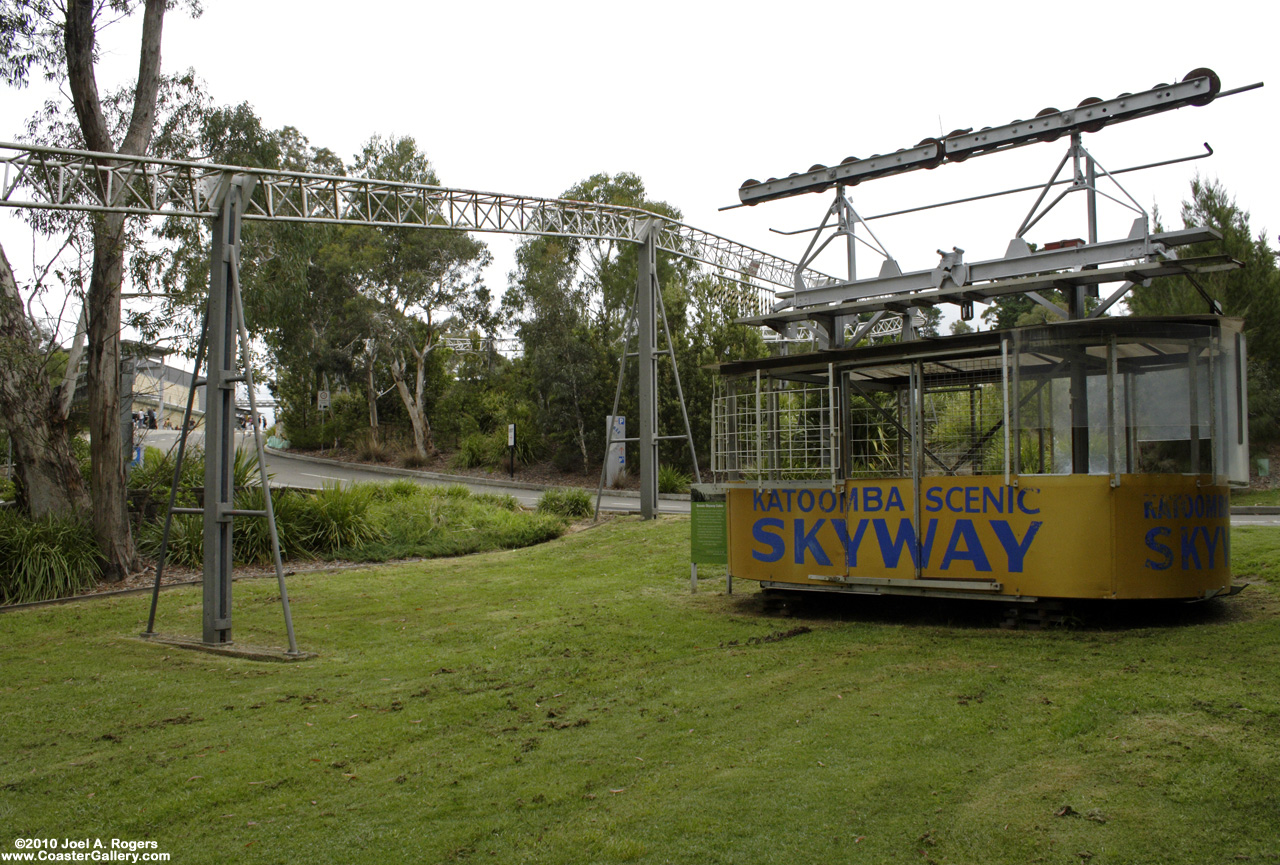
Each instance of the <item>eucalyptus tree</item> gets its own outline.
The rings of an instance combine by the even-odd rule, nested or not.
[[[416,452],[425,457],[436,453],[433,430],[428,414],[427,384],[430,356],[443,345],[442,337],[450,330],[492,330],[491,297],[481,273],[491,260],[485,245],[464,232],[444,229],[350,227],[344,229],[344,239],[357,272],[361,291],[378,305],[380,313],[368,319],[370,326],[366,351],[372,356],[384,348],[395,387],[410,419]],[[352,174],[405,183],[439,185],[439,180],[429,161],[412,137],[386,138],[375,135],[366,143],[351,165]],[[417,215],[426,222],[432,217],[424,213]]]
[[[556,235],[532,238],[521,244],[504,299],[504,307],[523,345],[522,367],[526,370],[544,429],[567,467],[569,451],[584,472],[589,471],[592,455],[601,453],[604,419],[611,409],[627,316],[633,301],[638,274],[638,245]],[[649,199],[639,176],[625,172],[614,175],[596,174],[568,189],[561,198],[594,203],[640,208],[679,220],[680,212],[669,204]],[[678,342],[683,338],[691,264],[687,259],[659,254],[658,277],[673,338]],[[671,388],[662,388],[664,422],[679,425],[678,407],[671,404]],[[634,398],[626,388],[620,414],[633,414]],[[661,377],[670,376],[670,368],[660,369]]]
[[[147,153],[153,137],[159,93],[163,83],[160,50],[167,0],[1,0],[0,13],[0,76],[11,86],[25,86],[38,71],[48,80],[67,85],[83,146],[93,151],[138,155]],[[86,348],[90,435],[93,466],[91,479],[93,527],[105,561],[107,579],[120,579],[137,564],[128,520],[120,411],[121,294],[125,276],[127,240],[126,217],[118,214],[97,214],[89,221],[93,252],[86,296]],[[129,120],[122,130],[113,126],[97,80],[98,35],[101,28],[141,10],[142,19],[138,72],[129,97],[118,104]],[[198,15],[198,4],[188,5]]]

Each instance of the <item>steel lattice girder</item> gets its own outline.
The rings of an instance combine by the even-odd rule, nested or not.
[[[4,167],[0,206],[174,217],[213,218],[212,201],[226,174],[250,174],[257,184],[244,212],[245,221],[288,221],[312,223],[351,223],[389,227],[417,227],[534,235],[568,235],[580,238],[639,243],[645,220],[658,221],[658,249],[697,261],[715,270],[720,277],[755,287],[758,296],[746,305],[756,311],[766,307],[775,287],[792,287],[798,264],[641,209],[582,202],[354,178],[257,169],[0,143],[0,160]],[[838,281],[834,277],[806,268],[800,274],[808,285],[823,285]]]

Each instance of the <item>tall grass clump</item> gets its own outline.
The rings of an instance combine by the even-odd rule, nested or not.
[[[398,456],[398,461],[402,467],[410,469],[418,469],[423,468],[430,464],[430,459],[422,454],[418,453],[414,446],[408,445],[401,449]]]
[[[320,491],[304,499],[297,518],[299,531],[308,549],[319,555],[327,555],[343,548],[357,549],[377,539],[381,532],[370,516],[370,507],[374,499],[367,485],[342,486],[328,483]]]
[[[102,561],[89,523],[73,517],[49,517],[33,521],[18,513],[6,509],[0,512],[0,602],[7,604],[30,602],[74,595],[93,586],[102,572]]]
[[[586,490],[557,488],[548,490],[540,497],[537,507],[539,512],[570,518],[581,518],[589,516],[593,513],[594,507],[590,494]]]
[[[380,440],[372,430],[367,430],[356,438],[354,446],[358,458],[364,461],[382,463],[388,462],[392,458],[393,450],[385,440]]]
[[[658,493],[675,494],[689,492],[689,487],[692,480],[690,475],[671,465],[660,465],[658,476]]]

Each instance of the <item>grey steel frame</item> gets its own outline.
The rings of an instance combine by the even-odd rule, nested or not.
[[[247,361],[241,374],[232,371],[239,312],[236,254],[242,221],[279,221],[452,229],[531,235],[562,235],[641,244],[644,250],[637,296],[655,299],[653,267],[659,250],[690,259],[712,269],[718,277],[755,288],[754,312],[771,308],[776,290],[796,284],[824,285],[839,282],[834,277],[653,213],[634,208],[345,177],[246,168],[0,142],[0,162],[3,166],[0,206],[70,211],[123,213],[127,215],[206,218],[214,221],[210,292],[202,347],[207,355],[209,406],[206,418],[205,578],[204,642],[223,645],[231,640],[232,517],[265,515],[270,521],[291,651],[296,651],[269,495],[265,512],[236,512],[232,499],[234,385],[252,380]],[[641,512],[646,519],[655,517],[657,497],[656,374],[656,305],[640,328],[651,336],[641,340],[640,398]],[[158,572],[148,633],[154,628],[154,605],[162,567]],[[171,507],[165,523],[169,527],[172,514],[196,510]],[[640,303],[636,311],[643,319],[649,304]]]

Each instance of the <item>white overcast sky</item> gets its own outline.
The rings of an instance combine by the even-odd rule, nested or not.
[[[1207,140],[1217,154],[1204,161],[1122,176],[1121,182],[1145,209],[1157,204],[1172,228],[1195,171],[1221,180],[1275,244],[1280,227],[1279,16],[1275,2],[935,3],[787,2],[477,2],[206,0],[202,18],[168,14],[162,55],[166,71],[195,67],[218,104],[250,102],[269,127],[289,125],[348,159],[371,134],[412,135],[432,160],[444,185],[552,197],[595,172],[640,174],[651,196],[680,207],[687,223],[795,260],[808,240],[769,233],[817,225],[830,201],[826,194],[724,212],[741,183],[905,147],[956,128],[994,126],[1094,96],[1104,99],[1178,80],[1195,67],[1213,68],[1226,89],[1268,80],[1268,88],[1116,126],[1085,137],[1085,145],[1107,169],[1196,154]],[[868,183],[851,191],[862,216],[1047,180],[1066,148],[1064,140]],[[1032,193],[871,223],[904,270],[933,267],[939,248],[962,247],[968,261],[1000,257],[1034,197]],[[136,73],[136,24],[114,27],[99,73],[103,92]],[[1085,235],[1083,197],[1073,195],[1030,239],[1040,242]],[[0,135],[12,139],[45,92],[1,91]],[[31,270],[31,232],[6,213],[0,215],[0,238],[21,278]],[[504,290],[515,240],[488,234],[496,263],[487,278],[496,295]],[[1113,205],[1102,208],[1101,239],[1126,235],[1134,215]],[[859,277],[872,276],[879,265],[864,255]],[[843,275],[839,253],[818,266]]]

